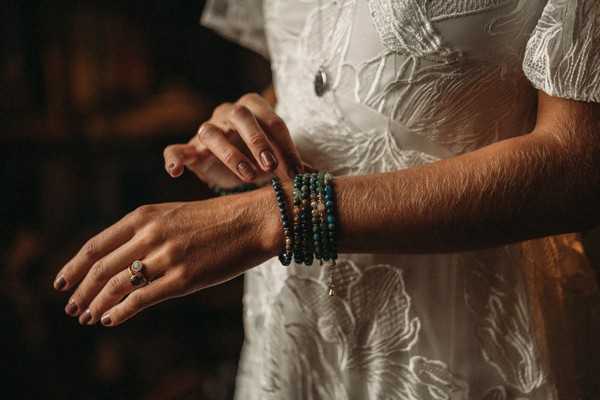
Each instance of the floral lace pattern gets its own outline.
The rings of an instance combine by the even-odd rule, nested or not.
[[[417,166],[528,132],[535,122],[536,87],[553,95],[589,101],[600,101],[600,3],[594,0],[263,0],[211,0],[202,22],[262,52],[268,47],[278,99],[277,112],[284,118],[304,159],[315,166],[342,175],[381,172]],[[340,255],[341,261],[333,270],[338,296],[327,296],[327,270],[318,266],[282,268],[275,258],[245,273],[245,343],[238,373],[237,399],[558,400],[553,372],[545,363],[534,334],[531,298],[523,276],[530,261],[520,254],[518,244],[466,254],[428,255]],[[316,70],[326,69],[331,86],[322,98],[315,95],[312,84]],[[544,240],[530,244],[543,253]]]
[[[600,102],[600,16],[600,2],[593,0],[553,0],[549,1],[528,45],[524,61],[524,71],[536,87],[552,95],[584,101]]]

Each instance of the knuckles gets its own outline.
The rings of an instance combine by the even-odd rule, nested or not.
[[[171,283],[175,293],[176,291],[179,295],[183,295],[192,289],[195,283],[196,279],[193,273],[187,268],[182,266],[171,272],[174,279],[173,279]]]
[[[232,103],[226,102],[217,106],[213,111],[212,117],[214,118],[218,118],[223,115],[224,115],[230,111],[233,105]]]
[[[143,205],[141,206],[140,206],[133,212],[135,217],[139,219],[144,219],[149,217],[156,213],[156,206],[154,205]]]
[[[89,260],[93,260],[97,259],[98,255],[98,250],[97,241],[94,237],[86,242],[82,248],[82,252],[85,257]]]
[[[161,255],[162,261],[166,266],[170,267],[179,263],[183,258],[184,252],[185,252],[183,248],[175,243],[170,242],[165,244]]]
[[[249,108],[242,104],[235,104],[231,111],[231,118],[236,119],[248,119],[253,117],[253,115]]]
[[[264,123],[267,129],[270,133],[275,134],[287,133],[287,126],[283,120],[279,117],[275,115],[268,119],[269,120],[264,121]]]
[[[139,310],[145,307],[146,303],[145,297],[138,291],[137,290],[132,292],[128,295],[128,300],[130,305],[131,305],[134,310]]]
[[[118,297],[122,294],[122,290],[123,286],[120,278],[118,274],[108,281],[107,286],[108,292],[111,297]]]
[[[149,222],[139,234],[139,238],[141,246],[145,249],[153,248],[162,242],[163,234],[163,225],[157,220]]]
[[[237,157],[236,153],[233,150],[229,149],[223,153],[223,160],[224,160],[226,164],[233,165],[237,165],[238,163]]]
[[[220,131],[218,127],[213,124],[209,122],[206,122],[201,125],[200,126],[197,132],[197,136],[198,138],[201,142],[205,142],[209,140],[220,133]]]
[[[246,103],[256,101],[260,101],[263,99],[262,98],[258,93],[252,92],[250,93],[245,94],[239,98],[238,102],[241,103]]]
[[[102,260],[98,260],[100,261],[95,262],[91,268],[90,271],[90,275],[92,279],[96,282],[102,282],[106,279],[107,273],[108,272],[105,264]]]

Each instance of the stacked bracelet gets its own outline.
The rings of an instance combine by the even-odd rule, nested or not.
[[[290,264],[293,259],[296,264],[312,265],[315,257],[322,266],[324,261],[329,261],[331,266],[335,265],[337,257],[335,203],[335,196],[333,184],[333,176],[328,173],[321,172],[306,174],[297,174],[293,180],[292,203],[292,222],[288,218],[284,195],[278,178],[274,177],[272,182],[279,208],[283,229],[285,245],[279,256],[281,263],[286,266]],[[329,283],[329,294],[334,295],[333,278],[330,274]]]

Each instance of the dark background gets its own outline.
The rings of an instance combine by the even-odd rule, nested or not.
[[[87,239],[141,204],[203,198],[212,195],[200,181],[187,174],[175,181],[164,172],[162,154],[165,145],[188,140],[217,103],[234,100],[245,92],[261,90],[269,83],[268,64],[263,59],[223,39],[199,25],[203,1],[11,1],[2,3],[0,30],[0,110],[2,154],[0,177],[2,184],[0,247],[0,328],[2,337],[0,357],[0,399],[231,399],[243,332],[241,317],[242,279],[150,308],[119,328],[83,327],[62,311],[69,295],[56,292],[51,287],[55,274]]]
[[[259,91],[269,83],[268,65],[263,59],[224,40],[198,24],[203,2],[199,0],[145,1],[5,1],[0,8],[0,120],[2,124],[0,177],[2,184],[0,247],[0,333],[0,399],[230,399],[243,335],[241,316],[242,279],[150,308],[119,328],[83,327],[62,312],[68,297],[51,289],[55,274],[87,239],[141,204],[203,198],[212,195],[200,181],[187,174],[176,180],[169,178],[163,169],[162,150],[166,144],[187,141],[217,103],[234,100],[247,91]],[[599,230],[585,234],[587,250],[596,266],[600,265]]]

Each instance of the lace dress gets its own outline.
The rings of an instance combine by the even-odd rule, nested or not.
[[[341,254],[334,275],[337,296],[327,296],[327,271],[319,265],[282,267],[275,258],[245,273],[245,341],[237,379],[237,399],[256,399],[573,400],[589,397],[599,370],[591,338],[599,317],[595,281],[577,235],[561,235],[474,252],[422,255]],[[600,103],[600,2],[595,0],[215,0],[207,2],[202,23],[270,58],[278,101],[277,111],[287,123],[304,159],[318,168],[340,175],[366,174],[409,168],[467,152],[530,131],[535,121],[537,88],[554,96]],[[330,77],[330,90],[318,98],[313,91],[314,75],[323,66]]]

